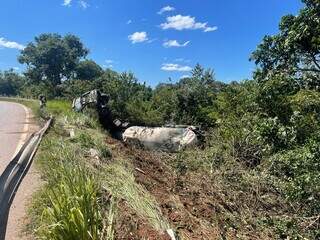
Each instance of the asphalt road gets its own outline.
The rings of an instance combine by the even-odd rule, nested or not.
[[[24,141],[28,133],[27,114],[27,110],[21,105],[15,103],[3,102],[0,101],[0,175],[2,173],[11,160],[17,149]]]
[[[27,108],[22,105],[14,103],[0,101],[0,174],[2,174],[5,169],[13,158],[17,152],[27,139],[29,135],[37,129],[30,112]],[[21,233],[26,224],[26,206],[30,200],[32,193],[36,190],[39,185],[39,177],[32,166],[31,168],[20,186],[12,203],[10,210],[5,233],[5,240],[18,240],[32,239],[30,236],[26,236]],[[0,239],[3,240],[3,234],[0,234]]]

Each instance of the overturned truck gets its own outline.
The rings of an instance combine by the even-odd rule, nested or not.
[[[162,127],[131,126],[128,122],[123,122],[122,120],[113,118],[112,113],[108,106],[109,98],[107,94],[102,93],[98,90],[94,90],[87,92],[73,100],[72,106],[75,111],[80,112],[89,107],[95,108],[98,113],[100,122],[105,128],[109,130],[113,137],[121,140],[127,144],[136,146],[150,150],[158,150],[170,152],[176,152],[191,146],[195,146],[198,142],[199,131],[195,127],[182,125],[178,126],[170,125]]]

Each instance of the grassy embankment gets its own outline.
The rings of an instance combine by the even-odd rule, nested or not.
[[[54,124],[44,139],[36,156],[35,162],[45,183],[41,190],[36,193],[30,209],[30,224],[28,228],[38,239],[114,239],[114,225],[117,214],[117,207],[119,200],[124,201],[134,211],[137,216],[145,219],[155,230],[163,231],[169,227],[166,221],[162,216],[156,202],[135,180],[132,174],[132,166],[122,159],[115,159],[111,161],[112,155],[105,143],[106,132],[101,128],[96,120],[88,114],[73,113],[70,108],[70,102],[64,101],[48,101],[46,112],[40,112],[37,101],[33,101],[18,99],[11,100],[21,103],[32,109],[36,116],[44,116],[52,115],[55,119]]]

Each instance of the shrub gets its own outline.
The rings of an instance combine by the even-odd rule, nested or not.
[[[320,208],[320,140],[319,137],[316,139],[311,139],[306,145],[287,151],[282,152],[275,155],[271,158],[271,166],[270,170],[273,175],[277,176],[280,180],[280,186],[283,186],[285,195],[291,200],[296,202],[300,202],[310,214],[319,214]]]

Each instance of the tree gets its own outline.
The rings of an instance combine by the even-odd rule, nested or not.
[[[184,78],[177,84],[178,88],[177,93],[177,108],[176,121],[186,124],[194,124],[201,125],[207,127],[214,125],[209,116],[215,100],[217,92],[219,92],[223,85],[219,82],[215,80],[214,74],[213,70],[209,69],[205,70],[200,64],[197,64],[193,70],[191,71],[192,75],[190,78]]]
[[[17,58],[21,64],[27,64],[27,70],[26,75],[32,80],[37,82],[44,81],[54,86],[61,84],[62,79],[69,79],[74,73],[81,59],[87,55],[89,51],[84,46],[78,37],[71,35],[62,36],[58,34],[42,34],[34,39],[35,41],[28,44],[25,49],[21,51],[21,55]]]
[[[80,79],[81,80],[92,80],[96,78],[101,76],[103,73],[103,69],[95,62],[91,60],[84,60],[79,63],[76,69],[76,78]]]
[[[96,88],[95,85],[96,84],[92,81],[84,80],[73,79],[66,81],[61,84],[62,96],[67,98],[68,99],[72,99],[80,96],[83,94]]]
[[[17,95],[19,94],[22,87],[25,83],[25,78],[16,73],[11,69],[12,70],[5,71],[4,73],[0,73],[0,95],[12,96]]]
[[[115,118],[119,118],[123,120],[129,120],[133,123],[138,123],[140,124],[144,121],[141,119],[133,119],[139,117],[139,114],[133,114],[136,116],[130,116],[133,111],[132,102],[136,102],[139,103],[139,108],[141,105],[141,109],[150,109],[150,105],[145,104],[142,102],[151,100],[152,94],[152,89],[144,84],[139,83],[136,77],[131,73],[123,72],[125,73],[118,73],[107,68],[104,72],[102,76],[95,80],[95,87],[101,89],[102,91],[110,96],[110,100],[109,105]],[[140,118],[144,117],[140,115]],[[130,104],[130,107],[127,105]]]
[[[154,106],[161,114],[164,123],[173,123],[177,119],[176,115],[177,111],[177,93],[178,87],[174,84],[159,84],[155,89],[153,92],[152,102]]]
[[[304,0],[305,6],[299,13],[297,16],[291,15],[284,16],[281,21],[279,26],[280,32],[273,36],[266,36],[261,43],[253,53],[251,57],[260,68],[256,73],[256,75],[260,81],[273,74],[281,72],[293,76],[298,77],[301,81],[302,87],[309,88],[315,88],[319,86],[320,66],[320,5],[319,0]]]

